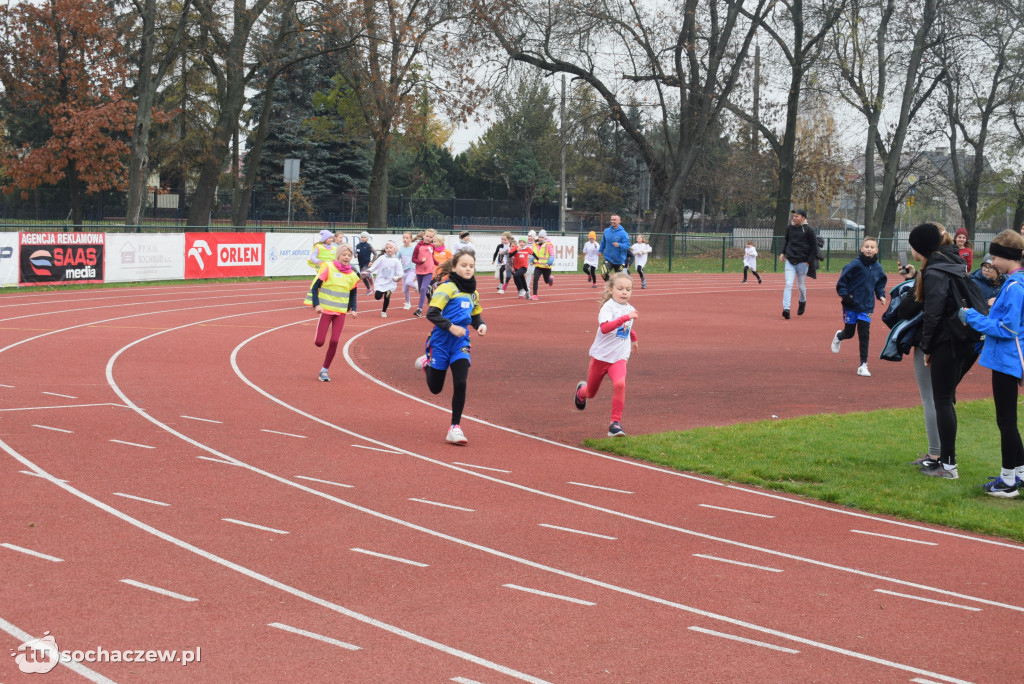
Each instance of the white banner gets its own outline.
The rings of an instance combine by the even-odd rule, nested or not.
[[[265,234],[265,248],[266,252],[265,271],[265,276],[291,276],[300,275],[313,277],[316,273],[306,264],[315,243],[319,240],[319,232],[295,233],[282,233],[274,232]]]
[[[2,232],[0,236],[0,287],[11,286],[17,286],[19,282],[19,232]]]
[[[184,279],[185,263],[185,237],[183,233],[166,234],[107,233],[105,251],[105,282],[125,282]]]

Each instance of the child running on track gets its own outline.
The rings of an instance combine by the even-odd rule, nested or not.
[[[384,249],[384,255],[380,256],[369,268],[366,273],[374,276],[375,288],[374,296],[377,301],[383,299],[381,317],[386,318],[392,292],[396,290],[398,283],[403,281],[404,277],[401,260],[396,256],[397,247],[393,241],[387,240]]]
[[[652,252],[652,248],[643,235],[638,235],[636,239],[638,241],[631,247],[630,251],[634,258],[636,273],[641,277],[641,289],[646,289],[647,284],[644,269],[647,263],[648,255]]]
[[[600,244],[596,241],[596,231],[590,231],[587,242],[583,246],[582,250],[584,259],[583,269],[587,277],[588,282],[592,283],[592,288],[597,288],[597,270],[599,263]]]
[[[532,251],[527,245],[527,239],[519,239],[517,247],[514,243],[510,249],[509,258],[511,260],[512,276],[520,298],[529,298],[529,293],[526,275],[528,271],[529,262],[532,257]]]
[[[411,294],[416,286],[416,274],[415,265],[412,261],[412,255],[415,248],[412,242],[412,234],[409,232],[404,232],[402,237],[403,245],[397,249],[398,256],[402,263],[404,276],[402,287],[404,302],[403,308],[407,310],[411,308]]]
[[[586,408],[587,399],[595,397],[605,375],[609,376],[613,383],[611,423],[608,429],[608,437],[626,436],[620,422],[624,407],[627,369],[626,365],[631,352],[638,350],[638,339],[632,327],[639,314],[629,303],[633,288],[632,278],[624,272],[611,272],[605,291],[599,315],[599,327],[589,352],[590,358],[587,380],[579,382],[574,393],[575,408],[582,411]]]
[[[413,315],[417,317],[422,316],[422,310],[427,300],[429,288],[436,264],[433,257],[433,241],[435,234],[434,229],[427,229],[419,235],[419,240],[415,246],[411,259],[414,264],[419,295],[419,303]]]
[[[481,336],[485,335],[487,328],[481,316],[482,309],[476,287],[474,254],[460,250],[440,267],[448,280],[438,286],[430,301],[427,317],[434,326],[426,342],[426,354],[416,359],[415,367],[425,372],[428,388],[432,394],[439,394],[443,389],[447,372],[450,367],[453,381],[451,425],[446,436],[447,443],[459,445],[467,444],[467,440],[460,426],[465,401],[470,359],[469,325],[475,327]]]
[[[492,261],[497,268],[495,271],[498,281],[498,293],[503,295],[506,283],[511,279],[511,274],[510,261],[508,257],[511,244],[513,239],[511,233],[506,231],[501,235],[499,244],[498,244],[492,257]]]
[[[343,243],[338,248],[335,259],[322,265],[306,296],[304,304],[312,307],[319,316],[314,341],[317,347],[323,347],[330,329],[330,340],[323,365],[319,373],[319,381],[330,382],[328,370],[335,355],[344,325],[349,303],[349,294],[358,286],[359,278],[351,266],[353,255],[352,247]]]
[[[744,251],[743,264],[743,283],[747,283],[748,271],[753,273],[760,285],[763,281],[757,271],[757,261],[758,253],[752,240],[747,240]]]
[[[862,239],[861,254],[844,267],[836,285],[836,290],[841,299],[844,328],[836,332],[831,343],[831,352],[839,353],[842,341],[853,337],[856,331],[859,341],[860,364],[856,371],[858,376],[871,377],[867,363],[871,316],[876,298],[884,307],[886,302],[885,291],[887,277],[877,259],[878,245],[875,238],[869,236]]]
[[[538,300],[539,298],[537,294],[539,282],[542,277],[549,286],[553,285],[553,280],[551,272],[554,261],[554,257],[551,249],[551,245],[547,237],[546,231],[542,229],[538,234],[533,245],[533,258],[535,271],[534,272],[532,282],[533,287],[531,300]]]
[[[326,229],[320,231],[318,240],[314,245],[312,249],[307,263],[313,270],[318,272],[322,264],[333,260],[335,255],[335,235]]]

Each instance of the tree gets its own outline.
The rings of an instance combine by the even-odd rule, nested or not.
[[[34,188],[44,184],[66,183],[71,209],[71,222],[79,227],[82,222],[82,194],[124,187],[126,180],[124,162],[128,149],[123,136],[130,128],[135,105],[127,98],[125,84],[127,65],[113,17],[106,4],[93,0],[49,0],[39,4],[26,3],[0,8],[0,83],[4,85],[3,107],[8,113],[27,114],[39,125],[19,130],[32,135],[8,141],[0,164],[10,180],[3,190]]]

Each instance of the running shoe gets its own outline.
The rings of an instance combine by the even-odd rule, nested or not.
[[[610,424],[608,431],[608,437],[617,437],[626,436],[625,432],[618,421],[615,421]]]
[[[322,382],[331,382],[328,374],[328,370],[325,368],[319,372],[319,380]]]
[[[577,384],[576,389],[574,395],[574,402],[576,409],[581,411],[585,409],[587,404],[587,399],[581,399],[579,395],[579,390],[586,385],[586,381],[582,381]]]
[[[446,436],[446,442],[457,445],[465,445],[468,441],[459,425],[452,425],[450,428]]]
[[[989,479],[986,483],[982,485],[983,490],[989,495],[1002,498],[1013,498],[1018,496],[1021,480],[1015,476],[1013,485],[1007,485],[1002,479],[1000,475]]]
[[[831,343],[831,351],[834,353],[839,353],[841,348],[842,340],[839,336],[842,331],[838,330],[835,334],[833,339]]]
[[[931,477],[950,479],[958,479],[958,471],[955,466],[951,469],[946,469],[941,463],[937,463],[935,466],[928,468],[923,468],[919,471],[924,475]]]

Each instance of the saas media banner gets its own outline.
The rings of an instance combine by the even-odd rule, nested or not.
[[[102,282],[104,278],[104,247],[105,235],[101,233],[67,232],[45,232],[33,233],[21,232],[20,237],[20,283],[25,284],[66,283],[79,282]]]
[[[165,280],[180,280],[184,278],[185,265],[184,234],[180,233],[172,234],[107,233],[105,272],[107,282],[131,282]]]
[[[16,231],[7,233],[0,233],[0,287],[18,285],[18,239],[19,235]]]
[[[264,248],[265,242],[263,233],[185,233],[185,279],[265,276]]]

